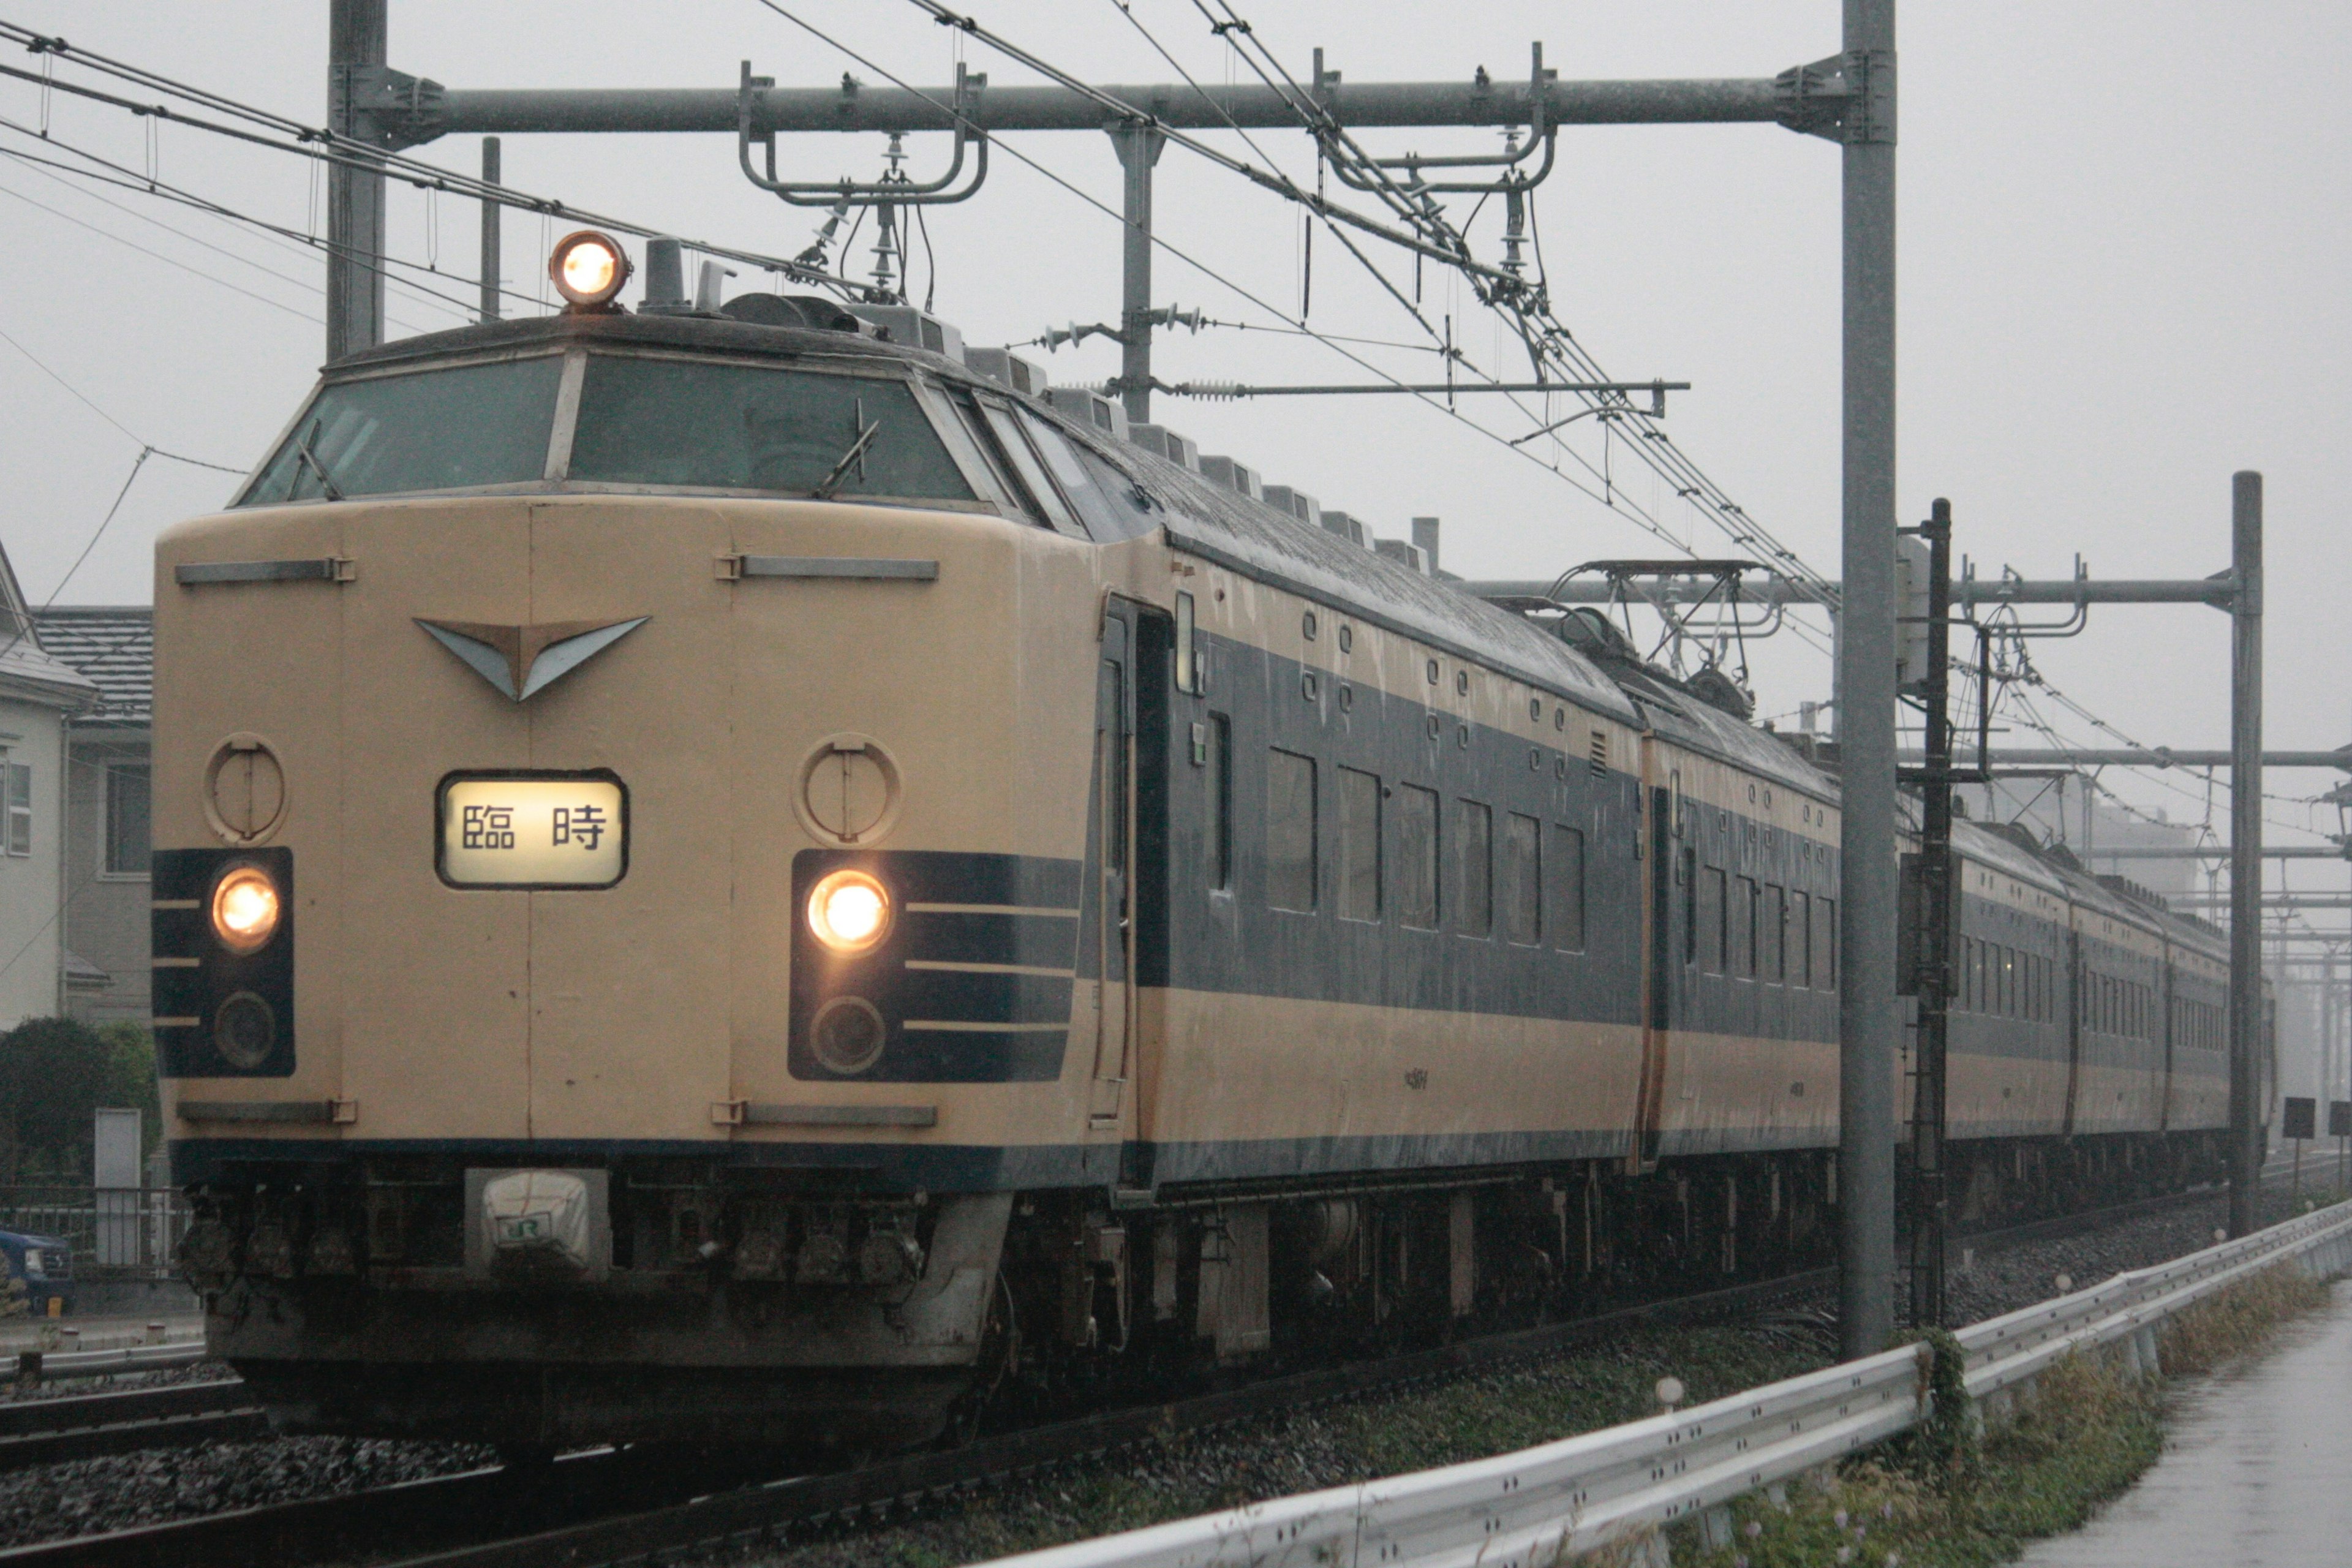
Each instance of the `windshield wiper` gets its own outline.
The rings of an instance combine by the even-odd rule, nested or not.
[[[857,426],[856,437],[814,493],[816,499],[829,499],[854,464],[857,467],[860,479],[864,478],[863,457],[880,430],[879,420],[868,426],[864,420],[861,398],[856,404],[854,416]]]
[[[295,450],[295,468],[290,476],[285,499],[291,501],[302,468],[307,466],[318,479],[324,498],[331,501],[340,501],[345,498],[313,449],[313,443],[321,429],[321,421],[314,419],[310,430],[303,435]]]

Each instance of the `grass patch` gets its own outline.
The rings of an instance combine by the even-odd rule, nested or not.
[[[1735,1505],[1733,1544],[1709,1551],[1677,1531],[1674,1560],[1712,1568],[1791,1568],[1848,1563],[1856,1568],[1979,1568],[2010,1561],[2031,1541],[2072,1531],[2135,1481],[2160,1452],[2163,1440],[2161,1384],[2128,1376],[2105,1359],[2076,1356],[2057,1363],[2017,1396],[2012,1417],[1982,1438],[1937,1458],[1897,1444],[1790,1488],[1785,1504],[1751,1497]],[[2283,1267],[2242,1281],[2172,1319],[2159,1335],[2160,1363],[2171,1376],[2204,1372],[2260,1350],[2284,1323],[2328,1301],[2326,1287]]]

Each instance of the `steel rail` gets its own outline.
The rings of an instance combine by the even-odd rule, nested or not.
[[[241,1380],[234,1378],[102,1394],[0,1404],[0,1471],[159,1447],[258,1436],[268,1431],[267,1419],[252,1401]]]

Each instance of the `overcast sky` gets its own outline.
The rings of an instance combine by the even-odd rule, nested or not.
[[[2352,575],[2333,510],[2352,490],[2346,295],[2351,12],[2340,4],[1976,0],[1909,9],[1901,20],[1900,500],[1906,521],[1949,495],[1960,548],[1984,570],[2063,576],[2079,552],[2099,576],[2201,576],[2227,566],[2230,473],[2263,469],[2269,495],[2268,736],[2273,745],[2330,746],[2352,738]],[[1693,382],[1671,405],[1674,437],[1751,514],[1832,576],[1838,554],[1838,149],[1770,126],[1570,130],[1536,210],[1558,310],[1612,375]],[[251,463],[302,396],[322,352],[317,254],[128,191],[91,189],[0,159],[0,329],[131,433],[127,435],[0,342],[0,533],[32,598],[49,597],[121,488],[142,443],[239,468]],[[1417,513],[1444,517],[1445,566],[1470,576],[1548,574],[1590,558],[1671,552],[1600,501],[1442,412],[1389,399],[1162,406],[1167,423],[1395,534]],[[1839,7],[1830,0],[1425,5],[1356,3],[1236,6],[1295,73],[1319,44],[1349,81],[1521,76],[1534,38],[1563,77],[1764,76],[1837,51]],[[875,77],[752,0],[643,5],[393,0],[392,62],[453,87],[731,86],[741,60],[789,85]],[[978,199],[929,216],[938,310],[982,344],[1117,314],[1118,225],[1002,153]],[[325,4],[70,4],[15,0],[0,16],[309,121],[323,120]],[[742,181],[725,137],[507,139],[509,184],[689,235],[790,255],[815,225]],[[2227,743],[2227,619],[2198,607],[2098,610],[2086,635],[2034,649],[2051,684],[2138,741],[2199,747]],[[1204,271],[1162,251],[1156,297],[1260,326],[1298,308],[1302,226],[1297,213],[1174,147],[1159,166],[1160,231]],[[0,115],[298,230],[323,222],[309,165],[165,126],[0,81]],[[156,531],[222,501],[233,480],[152,459],[60,602],[144,602]],[[1097,81],[1165,81],[1172,73],[1112,0],[971,0],[982,21]],[[1219,329],[1162,340],[1166,378],[1357,380],[1366,373],[1310,339]],[[887,70],[929,85],[950,78],[957,40],[899,0],[786,0]],[[1418,329],[1326,236],[1314,247],[1312,325],[1325,332],[1401,342]],[[432,288],[470,302],[477,212],[401,188],[391,204],[394,251],[453,274]],[[1201,79],[1244,71],[1189,0],[1133,0],[1133,16]],[[1790,635],[1756,650],[1763,715],[1829,695],[1827,658]],[[1119,189],[1108,139],[1086,133],[1021,138],[1019,150],[1113,207]],[[1429,274],[1423,305],[1487,368],[1523,373],[1466,292]],[[1704,554],[1730,550],[1616,450],[1611,477]],[[872,174],[879,138],[787,141],[795,175]],[[504,226],[509,287],[540,291],[542,223],[515,215]],[[2131,800],[2201,819],[2202,784],[2108,775]],[[1488,132],[1367,134],[1375,151],[1481,151]],[[395,333],[457,324],[457,306],[395,290]],[[1117,351],[1101,343],[1045,360],[1060,380],[1111,374]],[[1259,145],[1302,176],[1312,167],[1304,134],[1265,133]],[[967,59],[1000,84],[1034,79],[974,42]],[[1359,349],[1401,375],[1430,376],[1426,354]],[[1528,427],[1491,398],[1463,410],[1507,435]],[[2273,819],[2336,827],[2334,810],[2279,803]],[[453,138],[420,153],[470,170],[478,145]],[[2315,795],[2333,775],[2279,773],[2274,794]],[[58,157],[25,133],[0,129],[0,150]],[[1372,258],[1410,289],[1411,263],[1375,248]],[[2094,732],[2045,697],[2041,707],[2081,740]],[[1490,205],[1474,233],[1492,255],[1498,216]],[[915,139],[917,177],[944,149]]]

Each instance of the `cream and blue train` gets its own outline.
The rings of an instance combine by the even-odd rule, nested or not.
[[[184,1248],[215,1346],[289,1428],[475,1436],[524,1448],[599,1440],[762,1440],[854,1453],[922,1441],[1021,1389],[1050,1396],[1230,1361],[1297,1359],[1783,1267],[1825,1247],[1835,1194],[1838,799],[1834,780],[1786,745],[1625,656],[1591,620],[1503,610],[1119,438],[1108,404],[1077,417],[920,344],[920,318],[762,294],[707,313],[617,310],[589,289],[571,311],[394,342],[335,363],[228,510],[174,527],[157,549],[156,1000],[174,1166],[204,1216]],[[1952,1128],[1971,1217],[2210,1174],[2223,1116],[2222,947],[2212,931],[1990,832],[1962,829],[1964,1006],[1952,1026]]]

